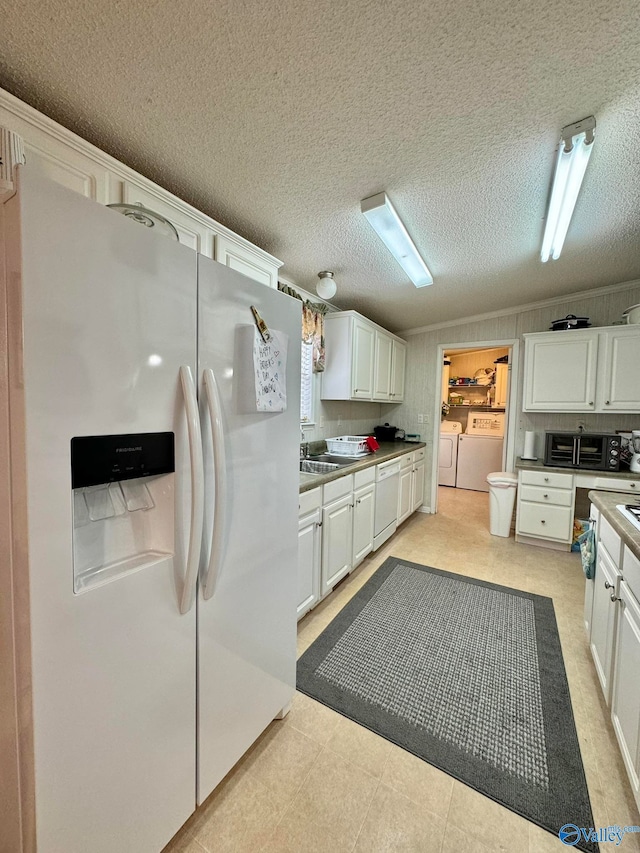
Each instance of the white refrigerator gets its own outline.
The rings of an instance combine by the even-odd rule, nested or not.
[[[0,717],[3,731],[1,817],[10,849],[57,853],[158,853],[266,727],[291,701],[295,683],[295,661],[301,303],[131,222],[123,216],[39,177],[28,165],[17,169],[17,192],[0,205],[3,347],[1,416],[4,428],[0,464],[2,641]],[[250,306],[255,307],[273,335],[270,347],[262,347]]]

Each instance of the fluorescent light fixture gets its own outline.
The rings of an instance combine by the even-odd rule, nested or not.
[[[433,284],[433,278],[392,204],[384,191],[361,201],[361,210],[385,245],[417,288]]]
[[[541,260],[545,263],[551,256],[554,260],[559,258],[571,219],[585,172],[593,146],[594,134],[596,124],[594,116],[590,116],[562,129],[555,172],[548,209],[541,253]]]

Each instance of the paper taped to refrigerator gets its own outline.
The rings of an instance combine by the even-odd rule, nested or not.
[[[256,407],[258,412],[281,412],[286,410],[286,365],[288,340],[286,334],[271,329],[270,341],[263,341],[257,329],[254,328],[253,349]]]

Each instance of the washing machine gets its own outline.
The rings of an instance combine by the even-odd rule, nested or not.
[[[458,450],[458,444],[459,436],[462,430],[462,425],[460,422],[448,421],[444,420],[441,424],[439,447],[439,476],[438,481],[439,485],[456,486],[456,477]]]
[[[485,477],[490,473],[502,470],[505,413],[488,412],[470,412],[465,433],[459,437],[456,483],[457,488],[489,492],[489,487]]]

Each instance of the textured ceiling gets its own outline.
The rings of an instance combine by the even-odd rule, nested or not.
[[[0,0],[0,85],[285,261],[284,275],[313,290],[318,270],[334,269],[339,288],[334,304],[355,309],[393,330],[408,329],[640,277],[640,5],[634,0],[515,3],[511,0],[436,0],[420,2],[241,0],[99,0],[22,0],[18,3]],[[560,128],[591,113],[597,117],[596,144],[561,259],[542,265],[539,254],[548,189]],[[359,213],[359,200],[382,190],[389,194],[434,275],[434,286],[415,290]]]

